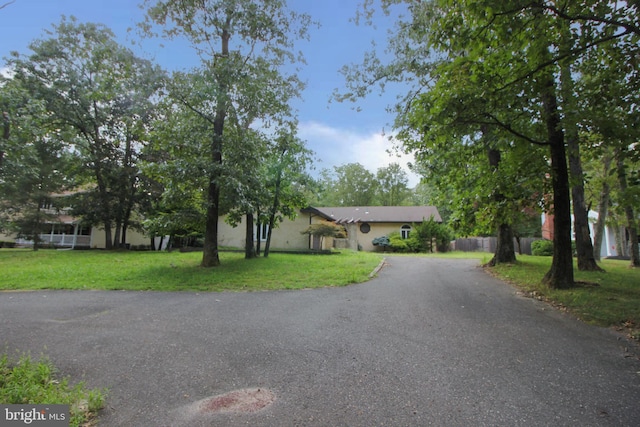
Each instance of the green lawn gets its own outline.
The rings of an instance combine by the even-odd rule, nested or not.
[[[331,255],[308,255],[273,253],[267,258],[245,260],[242,253],[224,252],[220,254],[221,266],[207,269],[200,267],[202,253],[158,252],[142,252],[66,251],[42,250],[35,252],[28,250],[0,250],[0,290],[38,289],[83,289],[181,291],[239,291],[311,288],[329,286],[342,286],[366,281],[369,275],[381,261],[383,256],[364,252],[355,253],[348,251]]]
[[[598,264],[607,272],[586,272],[578,271],[574,263],[574,276],[579,285],[570,290],[552,290],[541,284],[541,280],[550,267],[551,257],[519,256],[515,265],[501,265],[491,268],[492,273],[516,285],[528,295],[547,300],[564,309],[568,310],[584,321],[601,326],[624,329],[637,339],[640,339],[640,269],[629,269],[629,261],[603,260]]]

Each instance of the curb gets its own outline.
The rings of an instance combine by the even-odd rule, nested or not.
[[[369,279],[371,279],[375,277],[382,268],[386,262],[386,258],[383,258],[379,264],[369,275]]]

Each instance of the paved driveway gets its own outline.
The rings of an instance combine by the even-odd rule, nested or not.
[[[1,346],[37,354],[44,350],[63,373],[94,387],[109,387],[110,393],[100,426],[478,426],[640,426],[640,361],[624,349],[627,343],[608,330],[587,326],[538,302],[517,296],[514,289],[486,275],[474,261],[392,257],[374,281],[348,287],[298,291],[210,294],[134,292],[0,292]],[[271,405],[253,413],[209,413],[196,410],[195,402],[236,390],[258,389],[276,399]]]

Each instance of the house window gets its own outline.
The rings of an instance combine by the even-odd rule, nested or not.
[[[258,223],[257,227],[260,234],[260,241],[266,241],[267,239],[269,228],[269,224],[267,223],[262,224]]]
[[[77,235],[88,236],[92,235],[91,234],[91,226],[78,226],[78,230]]]
[[[369,224],[367,223],[362,223],[360,226],[360,231],[364,234],[369,233],[371,228]]]
[[[406,224],[401,227],[401,235],[402,239],[408,239],[410,234],[411,228],[411,226]]]

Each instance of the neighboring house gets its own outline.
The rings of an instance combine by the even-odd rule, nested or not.
[[[613,227],[606,225],[601,247],[600,250],[601,257],[614,257],[618,255]],[[548,240],[553,240],[554,215],[542,213],[542,237]],[[591,239],[593,240],[595,234],[594,229],[595,224],[598,218],[598,212],[590,211],[588,213],[590,233]],[[575,235],[574,230],[574,217],[572,213],[571,218],[571,235],[573,240]]]
[[[42,204],[41,209],[52,219],[46,222],[40,234],[40,245],[44,247],[50,246],[54,246],[58,248],[79,249],[100,248],[106,248],[104,229],[99,227],[93,227],[83,224],[80,218],[69,215],[70,208],[66,208],[56,209],[49,199]],[[150,245],[150,239],[135,231],[129,230],[127,233],[127,245]],[[6,235],[0,235],[0,240],[14,240],[17,246],[32,246],[34,241],[19,238],[14,234]],[[54,195],[51,197],[60,199],[70,193]]]
[[[79,249],[100,248],[102,249],[106,247],[104,230],[99,227],[83,226],[79,219],[63,214],[58,216],[57,221],[48,222],[40,236],[40,245],[45,247],[48,246],[54,246],[58,248]],[[127,244],[131,246],[145,245],[150,246],[150,239],[138,232],[130,230],[127,233]],[[15,240],[17,246],[32,246],[34,241],[18,238],[14,235],[5,235],[4,237],[0,236],[0,240]]]

